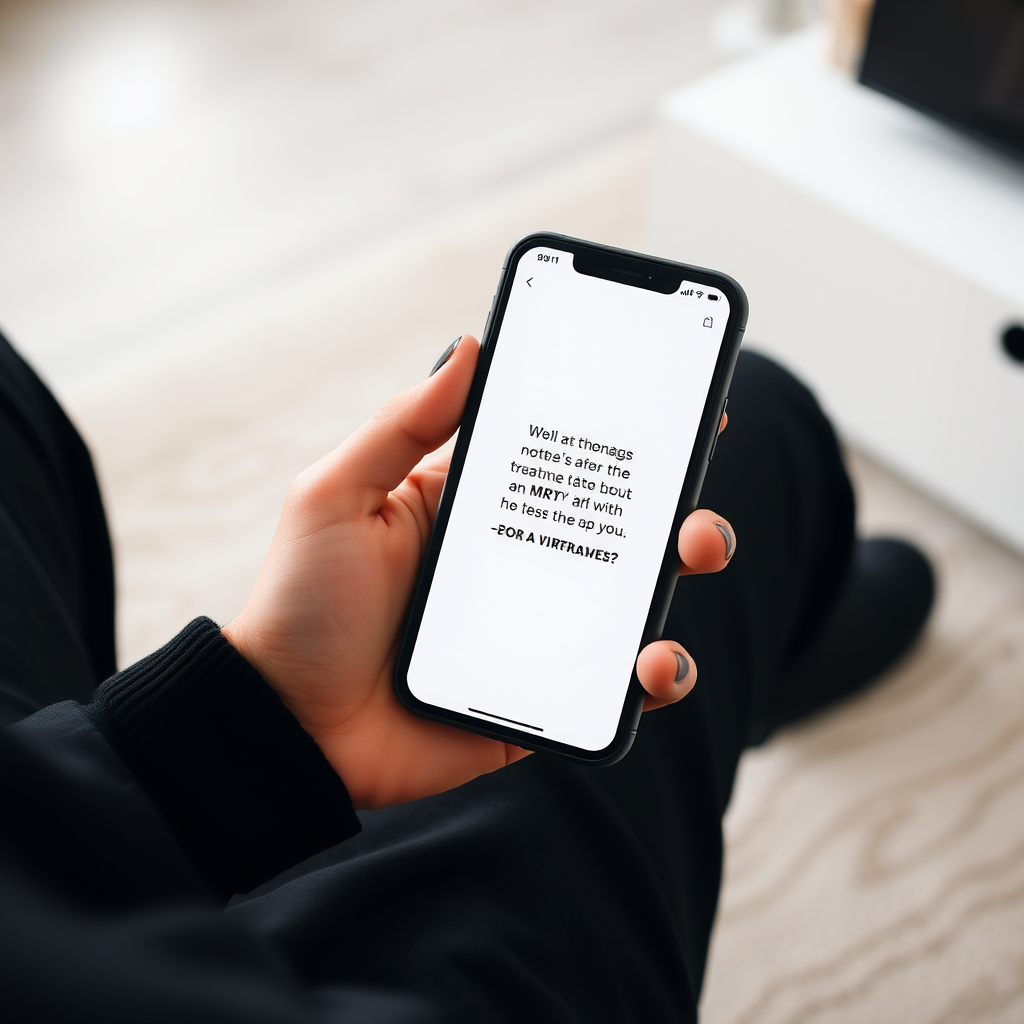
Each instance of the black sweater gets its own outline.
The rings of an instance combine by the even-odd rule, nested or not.
[[[306,858],[355,834],[360,826],[344,786],[314,743],[254,669],[230,646],[212,621],[198,618],[164,648],[101,685],[88,705],[69,701],[53,705],[0,732],[0,1013],[7,1022],[22,1021],[339,1021],[411,1022],[443,1019],[430,1005],[387,993],[305,987],[298,971],[269,940],[219,913],[228,897],[249,890]]]

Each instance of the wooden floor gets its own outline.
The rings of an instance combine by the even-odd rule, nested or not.
[[[541,226],[641,249],[646,239],[646,185],[657,145],[639,111],[647,93],[677,81],[665,53],[682,53],[680,4],[647,5],[664,13],[670,42],[637,41],[664,61],[638,85],[616,126],[586,120],[583,89],[571,103],[553,96],[543,132],[528,126],[503,156],[487,132],[494,108],[513,120],[514,103],[489,80],[507,67],[476,46],[469,4],[434,4],[449,20],[425,24],[410,2],[363,6],[298,1],[293,7],[361,26],[364,55],[351,57],[353,80],[383,82],[401,59],[374,70],[383,39],[409,60],[423,47],[437,54],[402,70],[406,87],[421,77],[430,103],[452,100],[437,81],[459,82],[461,53],[473,68],[471,95],[432,122],[431,153],[405,155],[406,191],[387,185],[369,181],[364,222],[321,199],[315,174],[290,178],[288,153],[232,205],[227,187],[201,182],[203,163],[187,164],[201,208],[146,216],[144,198],[129,196],[119,208],[113,183],[74,216],[61,254],[61,211],[91,195],[79,173],[101,174],[100,156],[70,158],[63,170],[8,162],[29,122],[12,126],[12,35],[0,30],[0,252],[0,320],[13,308],[20,341],[47,364],[94,450],[108,500],[117,549],[122,663],[147,653],[198,612],[226,620],[245,602],[291,476],[328,450],[395,391],[419,379],[455,334],[480,330],[505,249],[519,233]],[[882,684],[845,707],[747,754],[726,824],[728,867],[701,1014],[707,1023],[1024,1021],[1024,561],[859,453],[850,453],[865,530],[895,531],[923,543],[939,567],[941,590],[937,613],[920,648]],[[256,85],[242,87],[260,53],[275,68],[282,48],[310,54],[291,39],[281,5],[216,3],[160,7],[229,27],[250,11],[235,58],[222,49],[207,129],[213,137],[231,121],[222,105],[255,118],[263,97],[268,121],[285,117]],[[517,15],[528,20],[519,48],[570,38],[583,4],[519,5],[475,4],[514,36]],[[27,5],[0,5],[0,17],[45,53],[68,10],[122,10],[118,5],[37,2],[43,21],[32,22]],[[415,191],[413,165],[433,167],[445,195],[447,168],[475,149],[472,165],[447,199]],[[348,118],[333,129],[357,138],[384,105],[360,115],[342,101],[341,73],[313,67]],[[325,174],[352,188],[374,176],[327,154]],[[275,180],[307,191],[311,211],[322,210],[323,243],[296,195],[273,196]],[[295,167],[316,156],[316,130],[297,125]],[[611,53],[617,6],[595,2],[605,41]],[[501,177],[512,151],[523,157],[516,173]],[[107,236],[88,241],[106,215],[112,218]],[[402,161],[399,143],[381,140],[382,151]],[[415,139],[416,119],[410,113],[401,139]],[[260,229],[228,239],[250,217]],[[395,16],[406,17],[407,34],[394,35]],[[702,49],[689,68],[714,59]],[[615,81],[631,79],[626,58]]]

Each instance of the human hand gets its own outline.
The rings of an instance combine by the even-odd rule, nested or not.
[[[392,673],[401,626],[435,516],[451,453],[436,450],[454,434],[462,415],[480,348],[468,334],[437,373],[390,401],[375,416],[334,451],[299,475],[291,486],[271,546],[245,609],[222,629],[227,640],[262,674],[318,745],[345,784],[356,808],[369,810],[439,793],[518,760],[529,753],[514,745],[423,719],[406,710],[393,692]],[[645,710],[677,701],[692,688],[697,670],[685,650],[673,641],[658,641],[646,647],[637,660],[637,674],[647,693]],[[682,572],[710,572],[724,568],[736,544],[730,525],[707,510],[699,510],[686,519],[678,535]]]

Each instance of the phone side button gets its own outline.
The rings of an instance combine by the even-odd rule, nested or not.
[[[716,434],[708,457],[708,464],[712,461],[717,446],[718,440],[722,432],[720,429]],[[726,413],[728,404],[728,398],[726,398],[723,404],[721,413],[719,417],[719,423]]]
[[[492,301],[486,318],[483,332],[480,339],[482,341],[486,339],[493,317],[496,298],[496,292],[492,297]]]

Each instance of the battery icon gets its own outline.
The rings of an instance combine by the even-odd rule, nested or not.
[[[707,297],[709,301],[718,301],[720,297],[716,294],[711,294],[709,293]]]

